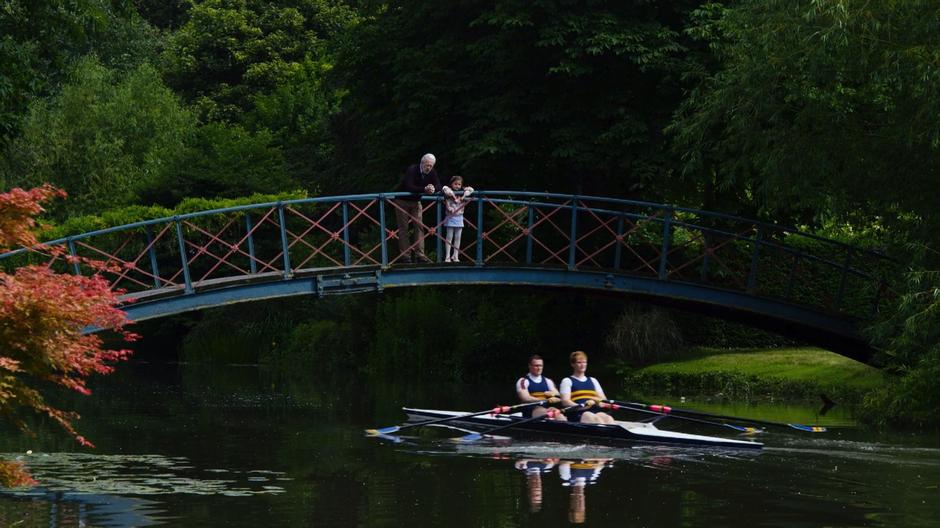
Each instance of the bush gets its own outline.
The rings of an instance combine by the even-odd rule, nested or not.
[[[302,191],[295,191],[275,194],[255,194],[238,198],[224,199],[187,198],[172,208],[157,206],[143,206],[135,205],[109,210],[97,215],[89,215],[73,217],[57,225],[46,225],[39,239],[47,241],[107,228],[120,226],[138,222],[208,210],[221,209],[259,203],[265,203],[307,198],[307,193]]]
[[[337,372],[352,365],[355,359],[350,348],[353,341],[350,337],[352,330],[348,321],[320,320],[297,324],[290,333],[285,346],[275,352],[274,363],[280,362],[284,366],[298,367],[310,367],[316,364],[316,370],[322,374]]]
[[[605,340],[605,347],[614,353],[615,357],[633,366],[637,366],[664,361],[678,356],[685,348],[682,332],[669,312],[659,307],[646,308],[635,305],[627,307],[613,324]]]
[[[125,74],[103,67],[95,57],[87,57],[77,62],[63,90],[51,99],[34,101],[24,123],[22,136],[13,142],[7,150],[2,169],[7,184],[32,186],[49,183],[68,191],[70,198],[53,210],[60,218],[72,214],[84,214],[135,203],[140,187],[160,178],[182,147],[195,122],[193,116],[163,82],[154,68],[146,63]]]
[[[923,253],[915,256],[916,271],[910,272],[902,293],[890,310],[885,311],[886,316],[869,330],[869,334],[881,351],[877,359],[884,365],[886,371],[896,376],[895,382],[887,389],[871,395],[865,402],[865,419],[878,423],[936,427],[940,426],[940,417],[936,411],[940,403],[940,343],[940,271],[924,269],[937,267],[940,253],[924,246]]]
[[[273,145],[273,138],[270,132],[263,129],[253,135],[238,125],[212,123],[196,129],[192,137],[187,140],[186,145],[159,176],[147,182],[140,190],[140,200],[145,203],[152,203],[172,207],[188,197],[205,198],[232,198],[258,193],[274,193],[299,186],[287,176],[283,155],[278,147]]]

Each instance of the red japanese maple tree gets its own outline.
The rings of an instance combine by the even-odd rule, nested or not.
[[[40,383],[50,382],[89,395],[86,380],[92,374],[107,374],[113,371],[114,363],[127,358],[130,350],[106,350],[98,334],[82,333],[88,327],[113,330],[131,342],[137,336],[125,330],[126,314],[117,308],[120,292],[111,290],[107,281],[98,274],[89,277],[56,273],[46,265],[31,265],[17,268],[13,273],[0,272],[0,414],[26,432],[31,432],[22,417],[28,413],[48,416],[84,446],[94,446],[74,429],[73,421],[79,418],[77,413],[61,410],[47,404],[39,388]],[[19,246],[38,247],[35,235],[36,216],[43,211],[42,204],[55,197],[65,196],[64,192],[48,185],[30,190],[14,189],[0,195],[0,252]],[[29,484],[31,479],[18,472],[17,462],[0,462],[0,485]],[[82,259],[82,265],[101,271],[105,269],[103,263]],[[42,251],[65,257],[60,249],[39,246]]]

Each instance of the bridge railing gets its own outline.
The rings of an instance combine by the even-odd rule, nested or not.
[[[876,309],[885,292],[884,274],[892,265],[883,255],[788,228],[722,214],[652,203],[601,197],[525,192],[487,191],[475,193],[466,206],[460,265],[552,267],[575,271],[612,273],[665,281],[679,281],[779,300],[827,312],[866,318]],[[103,273],[114,287],[140,298],[156,295],[188,294],[238,281],[276,277],[285,279],[314,270],[387,268],[406,265],[398,250],[395,216],[403,192],[313,198],[242,206],[157,219],[75,235],[0,255],[7,269],[28,263],[43,264],[64,272],[88,274],[96,271],[86,263],[90,259],[106,263],[109,269]],[[424,196],[422,200],[426,250],[442,266],[444,209],[441,196]]]

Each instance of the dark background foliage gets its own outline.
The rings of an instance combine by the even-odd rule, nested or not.
[[[666,202],[768,220],[888,252],[900,262],[893,301],[869,335],[898,383],[871,402],[883,418],[935,423],[937,357],[931,340],[939,326],[936,288],[940,130],[940,24],[935,0],[857,3],[830,0],[733,0],[728,2],[644,0],[463,0],[456,2],[344,0],[29,0],[9,0],[0,8],[0,182],[5,188],[53,183],[73,197],[56,205],[49,217],[60,224],[90,213],[118,219],[158,206],[172,210],[192,199],[233,199],[255,193],[328,194],[393,190],[404,168],[426,152],[436,153],[444,179],[459,172],[474,188],[571,192]],[[513,303],[542,302],[520,297],[489,302],[496,312],[473,311],[482,321],[515,323],[522,335],[542,333],[546,328]],[[288,350],[350,331],[343,317],[300,323]],[[686,344],[711,334],[714,343],[733,344],[749,339],[730,326],[716,335],[680,323]],[[438,293],[419,293],[386,303],[389,321],[411,306],[436,306]],[[610,326],[595,335],[569,329],[571,335],[601,344]],[[447,367],[454,373],[477,367],[463,359]],[[525,345],[507,338],[503,351]],[[436,348],[437,335],[421,337]],[[460,354],[479,355],[469,344]]]

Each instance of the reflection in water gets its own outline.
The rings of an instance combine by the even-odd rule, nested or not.
[[[165,523],[161,517],[166,515],[161,502],[144,499],[139,496],[176,495],[212,495],[232,497],[279,494],[284,492],[283,482],[290,480],[280,472],[258,470],[237,472],[223,469],[197,469],[186,458],[157,455],[102,455],[82,453],[41,453],[30,455],[0,454],[0,458],[22,460],[40,483],[41,487],[5,490],[0,494],[18,502],[30,504],[31,517],[47,526],[64,527],[91,526],[89,519],[108,526],[148,526]],[[0,510],[0,522],[6,516]]]
[[[546,459],[542,460],[522,459],[515,462],[515,467],[525,473],[527,481],[528,498],[531,512],[535,513],[541,510],[542,502],[542,486],[541,479],[543,473],[549,473],[558,461],[558,459]]]
[[[57,492],[42,488],[35,488],[25,492],[4,494],[14,499],[11,503],[4,503],[0,511],[0,522],[4,526],[43,526],[59,528],[67,528],[93,526],[112,526],[131,527],[160,525],[165,522],[160,518],[167,516],[158,502],[137,498],[103,494]]]
[[[479,395],[480,408],[506,387],[454,386],[443,392],[440,383],[401,383],[399,378],[351,385],[346,378],[313,383],[314,374],[301,372],[291,386],[251,368],[171,368],[160,378],[151,365],[103,379],[93,399],[75,400],[86,430],[99,447],[95,454],[61,454],[73,444],[52,434],[26,441],[0,430],[0,451],[21,453],[31,448],[39,454],[23,457],[43,487],[18,493],[0,491],[0,527],[37,528],[163,526],[249,528],[264,526],[370,527],[407,526],[480,527],[555,526],[583,518],[589,526],[621,528],[630,526],[708,528],[716,526],[780,527],[795,526],[935,528],[938,513],[937,486],[940,481],[940,435],[881,433],[836,428],[823,436],[784,431],[763,434],[764,452],[538,442],[513,439],[458,443],[440,438],[459,436],[459,432],[409,429],[403,437],[380,439],[364,437],[363,429],[401,420],[400,401],[427,407],[461,405],[471,395]],[[563,485],[561,466],[567,462],[570,475],[577,475],[573,465],[606,459],[593,484]],[[776,420],[810,422],[814,408],[808,416],[771,416]],[[721,414],[736,414],[734,408],[709,408]],[[128,455],[128,450],[161,455]]]
[[[522,459],[515,462],[515,468],[525,471],[530,508],[531,512],[537,512],[541,509],[542,501],[542,475],[550,472],[557,465],[562,486],[570,488],[568,517],[570,522],[580,524],[586,522],[586,514],[585,487],[596,483],[600,475],[601,470],[612,465],[612,459],[561,460],[554,458],[546,459]]]
[[[139,495],[184,494],[238,496],[282,493],[284,489],[273,482],[287,480],[281,472],[259,471],[235,472],[223,469],[196,470],[185,457],[168,457],[160,455],[101,455],[82,453],[41,453],[22,458],[35,478],[42,483],[43,488],[51,491],[92,494],[130,494]],[[1,457],[16,457],[3,453]]]
[[[741,463],[759,459],[762,452],[751,450],[717,450],[705,448],[658,446],[635,446],[617,447],[593,444],[574,444],[551,442],[532,442],[495,438],[469,444],[455,443],[446,440],[428,442],[417,437],[398,438],[396,442],[401,449],[425,455],[456,455],[502,460],[511,459],[516,470],[524,473],[529,510],[532,514],[543,510],[545,495],[550,493],[551,483],[556,482],[567,492],[567,518],[571,524],[583,524],[587,521],[587,491],[600,481],[602,471],[615,465],[644,470],[671,471],[692,465],[701,466]],[[612,490],[599,490],[599,496],[609,498]],[[559,476],[556,481],[552,474]]]
[[[559,475],[562,481],[562,485],[570,487],[571,491],[569,505],[569,521],[576,524],[584,523],[586,519],[585,506],[585,486],[596,483],[601,471],[612,459],[590,459],[578,461],[564,461],[559,464]]]

